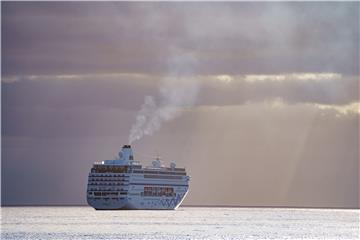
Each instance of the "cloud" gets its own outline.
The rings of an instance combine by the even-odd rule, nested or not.
[[[214,75],[203,75],[193,74],[204,81],[208,78],[218,80],[222,82],[229,83],[235,79],[244,81],[249,82],[274,81],[321,81],[340,80],[342,77],[342,75],[338,73],[326,73],[309,72],[305,73],[298,73],[276,74],[257,74],[235,75],[226,74]],[[137,73],[131,73],[113,72],[111,73],[89,74],[70,74],[48,75],[12,75],[3,77],[2,81],[6,83],[10,83],[18,81],[40,81],[49,80],[47,81],[56,80],[83,80],[106,79],[116,80],[127,79],[134,79],[146,81],[146,80],[151,79],[165,77],[160,75]],[[185,76],[180,77],[186,81]]]
[[[225,83],[229,83],[229,82],[233,81],[234,78],[232,76],[228,75],[216,75],[215,78],[220,81]]]
[[[280,74],[276,75],[274,74],[266,75],[262,74],[258,75],[259,74],[245,75],[245,76],[244,80],[249,82],[264,81],[317,81],[330,80],[334,80],[341,79],[343,75],[336,73],[292,73],[290,74]]]
[[[168,79],[173,85],[174,89],[189,89],[193,85],[197,85],[198,99],[193,104],[200,105],[240,105],[250,101],[265,101],[280,98],[285,102],[290,104],[303,103],[310,103],[328,105],[345,105],[354,102],[358,102],[359,77],[337,73],[319,73],[315,72],[301,73],[259,74],[233,75],[229,74],[211,75],[196,74],[191,76],[184,75],[180,76],[171,76],[151,74],[113,72],[113,73],[58,75],[33,75],[11,76],[2,78],[4,99],[8,101],[6,105],[11,106],[17,103],[27,105],[36,104],[52,106],[57,105],[86,105],[91,106],[95,104],[101,106],[118,107],[130,109],[138,109],[146,95],[153,96],[157,95],[163,79]],[[61,94],[67,94],[66,98],[60,99]],[[58,92],[58,94],[46,94],[50,92]],[[48,98],[45,103],[41,98]]]
[[[324,110],[333,110],[341,114],[347,115],[348,114],[359,114],[360,116],[360,102],[355,102],[345,105],[335,105],[317,104],[313,104],[318,108]]]
[[[312,103],[332,105],[343,105],[358,101],[359,77],[356,75],[352,76],[346,75],[342,75],[338,73],[302,73],[272,74],[266,75],[260,74],[238,75],[228,75],[232,80],[226,82],[222,81],[216,76],[203,77],[203,84],[199,104],[210,105],[232,105],[243,104],[249,101],[265,101],[280,98],[285,102],[290,104],[303,103]]]
[[[223,3],[131,3],[123,2],[89,3],[61,2],[55,3],[33,2],[21,3],[5,2],[2,7],[3,55],[2,62],[3,75],[83,74],[109,72],[134,72],[148,74],[163,74],[167,67],[167,61],[172,48],[176,47],[192,53],[200,60],[196,71],[202,75],[275,74],[283,72],[332,72],[351,75],[358,73],[359,32],[358,15],[359,4],[354,2],[342,3],[247,3],[243,2]]]
[[[300,105],[307,106],[316,110],[318,110],[323,113],[335,113],[338,118],[341,115],[360,115],[360,102],[351,102],[351,103],[339,105],[335,104],[330,105],[330,104],[307,103],[299,103],[296,105]],[[269,104],[270,107],[274,109],[286,108],[294,105],[290,105],[285,102],[284,102],[282,98],[276,98],[269,101],[264,102],[268,104]]]
[[[87,136],[110,135],[121,132],[128,132],[131,127],[131,123],[144,100],[144,96],[157,96],[153,100],[158,98],[161,78],[157,75],[129,74],[114,73],[107,74],[60,76],[40,75],[28,77],[23,76],[20,81],[2,83],[2,120],[4,136],[19,136],[23,135],[44,137],[67,136]],[[202,107],[216,108],[220,109],[233,106],[241,106],[251,104],[269,103],[270,108],[274,111],[285,108],[309,105],[314,111],[318,110],[325,114],[333,113],[338,116],[349,115],[359,115],[359,99],[358,95],[359,77],[342,75],[341,77],[310,79],[289,78],[302,73],[278,74],[287,77],[282,81],[265,80],[248,82],[245,75],[238,76],[226,75],[215,75],[195,76],[197,99],[187,98],[191,92],[193,79],[185,76],[171,79],[170,91],[161,93],[173,103],[169,106],[162,102],[158,111],[153,111],[163,119],[175,119],[168,116],[179,116],[179,112],[198,110]],[[156,124],[159,119],[155,117],[151,122]],[[179,96],[189,102],[178,101]],[[230,81],[225,81],[220,78],[233,79]],[[106,124],[98,125],[99,121]],[[115,127],[117,122],[121,127]],[[317,76],[317,72],[310,75]]]
[[[154,79],[156,76],[152,76],[144,74],[138,73],[118,73],[113,73],[91,74],[73,74],[45,75],[17,75],[5,76],[1,78],[2,82],[7,83],[11,83],[21,81],[46,81],[69,80],[73,80],[90,81],[97,80],[101,81],[102,79],[109,80],[117,80],[119,81],[132,79],[130,80],[150,81],[150,78]]]

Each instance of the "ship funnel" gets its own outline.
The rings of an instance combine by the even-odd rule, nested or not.
[[[132,150],[130,145],[125,145],[121,148],[123,149],[119,152],[119,156],[120,160],[127,161],[133,161],[134,159]]]

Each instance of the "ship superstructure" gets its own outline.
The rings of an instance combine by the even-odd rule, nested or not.
[[[162,165],[160,159],[156,158],[152,163],[152,166],[144,167],[139,162],[134,160],[134,156],[130,145],[124,145],[119,153],[119,158],[114,160],[105,160],[101,162],[94,163],[88,176],[87,197],[88,204],[98,210],[133,209],[176,209],[181,203],[187,194],[189,187],[189,177],[186,173],[185,168],[177,168],[173,161],[168,168]]]

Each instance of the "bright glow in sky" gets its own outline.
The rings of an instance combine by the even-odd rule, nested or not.
[[[146,164],[152,162],[136,153],[161,154],[166,164],[176,160],[178,166],[186,166],[191,177],[190,192],[185,200],[185,204],[211,204],[251,206],[268,206],[359,207],[359,35],[359,2],[353,2],[216,2],[177,3],[161,2],[2,2],[2,204],[85,204],[86,177],[92,163],[112,158],[123,144],[128,143],[130,131],[143,113],[147,118],[134,133],[142,138],[133,144],[135,156]]]

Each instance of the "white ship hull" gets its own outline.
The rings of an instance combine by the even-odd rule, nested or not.
[[[174,210],[178,208],[181,204],[185,197],[188,191],[185,192],[185,193],[176,197],[154,197],[132,196],[131,198],[117,199],[99,199],[87,198],[88,204],[97,210]]]

